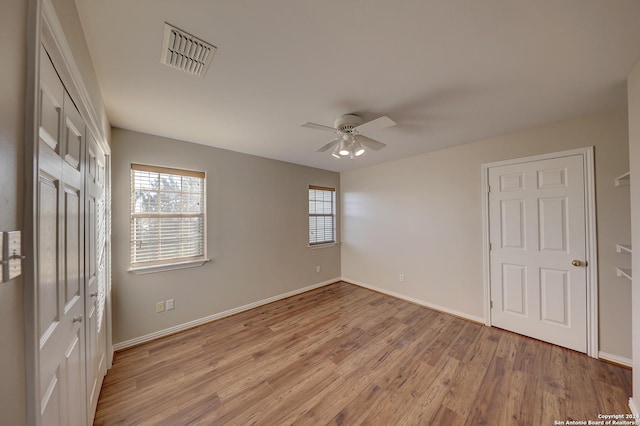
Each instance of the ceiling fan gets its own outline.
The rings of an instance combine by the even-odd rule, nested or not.
[[[353,159],[362,156],[365,152],[365,147],[369,148],[376,151],[386,146],[385,144],[370,138],[361,133],[381,129],[397,124],[387,116],[383,116],[365,123],[358,115],[352,114],[348,114],[337,118],[334,123],[334,127],[331,127],[309,122],[300,125],[304,127],[333,132],[338,136],[315,151],[320,152],[324,152],[335,146],[331,156],[337,158],[349,157]]]

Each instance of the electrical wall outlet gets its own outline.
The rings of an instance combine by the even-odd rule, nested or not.
[[[165,310],[165,302],[163,301],[161,301],[156,303],[156,312],[159,313],[164,312]]]
[[[402,273],[400,273],[399,276],[399,280],[400,282],[404,282],[405,280],[405,275]]]
[[[167,311],[169,310],[173,310],[174,308],[174,299],[169,299],[165,301],[165,306]]]
[[[321,272],[321,266],[319,265],[316,266],[316,271],[317,273]]]

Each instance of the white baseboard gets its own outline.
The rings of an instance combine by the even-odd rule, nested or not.
[[[346,277],[342,277],[343,281],[362,287],[371,290],[414,303],[438,311],[466,319],[472,321],[480,323],[484,325],[485,321],[484,318],[475,316],[431,303],[409,296],[384,289],[363,283]]]
[[[623,366],[631,368],[634,362],[630,359],[611,354],[600,351],[598,354],[598,357],[603,360],[609,361]]]
[[[319,283],[268,298],[245,305],[188,322],[125,341],[117,343],[113,345],[113,352],[134,346],[185,330],[203,324],[232,315],[296,295],[340,281],[339,277]]]
[[[633,415],[635,416],[636,420],[636,425],[640,424],[640,413],[633,397],[629,398],[629,407]]]

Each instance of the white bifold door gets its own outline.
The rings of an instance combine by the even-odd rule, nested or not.
[[[37,338],[36,370],[35,424],[72,426],[91,424],[102,379],[106,371],[106,333],[104,323],[105,282],[104,275],[105,246],[104,211],[105,157],[87,130],[83,119],[59,77],[44,48],[41,47],[39,109],[39,121],[37,162],[38,166],[36,212],[36,255],[35,312]]]
[[[582,352],[587,352],[587,287],[586,248],[585,180],[583,155],[573,155],[564,157],[493,167],[488,168],[489,194],[490,279],[491,313],[491,325]]]
[[[106,332],[105,304],[106,300],[106,207],[105,201],[106,161],[104,153],[89,132],[87,132],[86,145],[85,202],[85,215],[86,219],[85,234],[85,280],[86,286],[85,295],[87,388],[88,424],[92,424],[103,379],[107,369]]]
[[[41,76],[37,203],[37,308],[39,347],[39,379],[40,425],[82,425],[86,423],[85,344],[84,313],[84,256],[83,252],[84,218],[82,170],[83,165],[85,125],[79,113],[59,79],[43,48],[41,55]]]

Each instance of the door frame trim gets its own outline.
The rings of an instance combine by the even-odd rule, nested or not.
[[[587,272],[586,270],[587,284],[587,355],[594,358],[599,357],[598,338],[599,333],[598,324],[598,272],[597,249],[596,216],[595,189],[594,146],[506,160],[482,164],[482,212],[483,234],[483,273],[484,295],[484,321],[486,326],[492,326],[490,305],[491,297],[490,285],[491,281],[490,271],[489,241],[489,181],[488,176],[490,168],[578,155],[582,156],[584,169],[585,194],[585,225]]]

